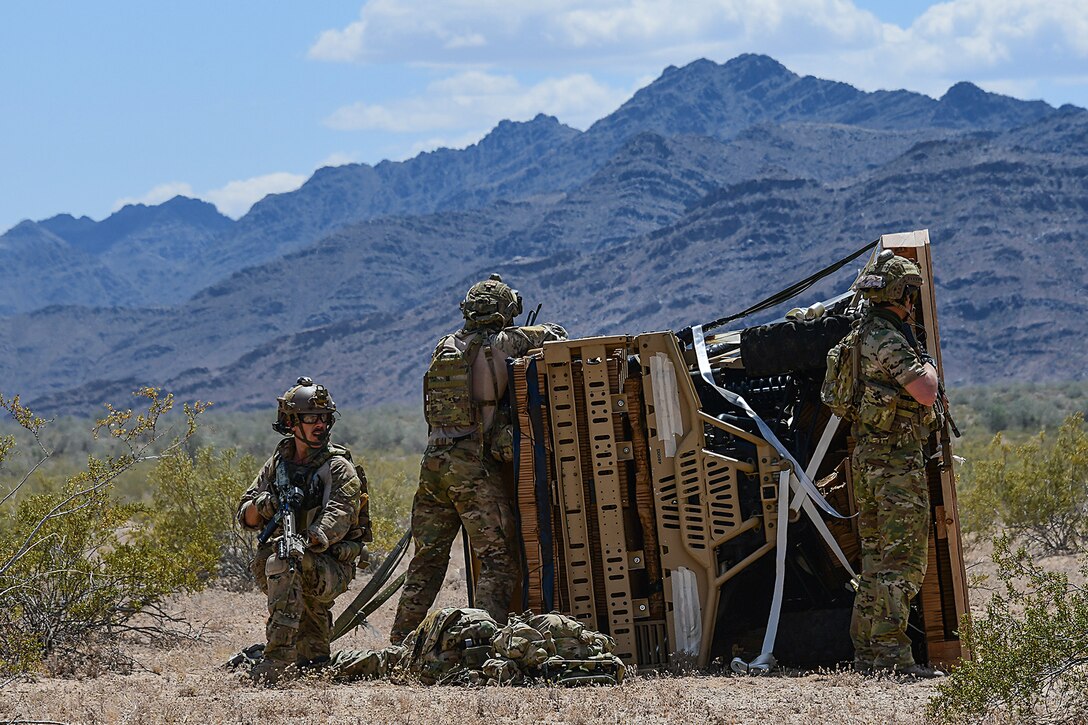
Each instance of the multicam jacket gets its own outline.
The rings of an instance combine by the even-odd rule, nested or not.
[[[862,323],[862,332],[859,344],[859,374],[863,388],[859,404],[858,418],[854,425],[855,438],[879,438],[911,432],[922,437],[934,419],[931,407],[919,404],[906,391],[904,387],[926,374],[924,364],[916,351],[909,343],[900,328],[901,322],[893,313],[880,308],[870,309]]]
[[[328,542],[326,546],[311,547],[317,554],[340,541],[362,541],[370,539],[367,521],[360,522],[360,510],[365,508],[367,492],[365,480],[361,480],[347,450],[332,444],[311,453],[306,462],[300,465],[289,462],[295,439],[287,438],[280,443],[273,454],[265,463],[249,488],[242,497],[236,516],[244,528],[244,511],[260,493],[274,489],[277,465],[283,456],[287,458],[286,468],[288,477],[304,491],[304,501],[296,515],[299,532],[309,528],[322,534],[317,538]]]

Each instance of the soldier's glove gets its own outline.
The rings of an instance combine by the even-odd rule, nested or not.
[[[326,551],[329,547],[329,541],[327,535],[318,527],[312,526],[302,532],[302,536],[307,548],[316,553],[320,553]]]
[[[278,505],[272,493],[268,491],[260,492],[252,501],[252,504],[259,515],[265,520],[271,520],[275,515],[278,509]]]

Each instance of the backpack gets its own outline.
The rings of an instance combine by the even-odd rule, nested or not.
[[[480,420],[479,405],[472,400],[472,364],[483,341],[481,335],[475,335],[464,350],[459,350],[453,341],[454,335],[448,335],[439,342],[424,378],[424,417],[430,428],[468,428],[476,426]]]
[[[490,642],[500,627],[485,610],[470,608],[444,608],[430,613],[405,641],[406,653],[394,669],[393,676],[396,681],[406,682],[414,679],[425,685],[444,684],[474,680],[490,654]]]
[[[852,328],[841,341],[832,347],[827,354],[827,368],[820,392],[821,401],[830,408],[834,414],[847,421],[857,420],[861,387],[860,372],[860,345],[864,327],[859,323]]]
[[[573,618],[554,611],[543,615],[534,615],[530,612],[511,616],[507,625],[499,629],[492,641],[493,656],[482,666],[485,676],[502,684],[523,684],[526,680],[539,679],[555,684],[570,685],[590,684],[615,685],[621,682],[626,672],[622,661],[612,653],[615,644],[611,637],[589,629]]]

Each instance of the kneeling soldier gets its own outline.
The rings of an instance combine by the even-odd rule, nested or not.
[[[252,567],[258,585],[267,595],[268,615],[263,662],[253,670],[254,679],[271,685],[291,667],[318,665],[329,659],[333,600],[347,589],[355,573],[357,561],[366,554],[365,542],[370,538],[365,474],[351,460],[350,450],[329,443],[337,409],[327,389],[304,376],[280,398],[275,430],[285,437],[241,499],[237,518],[245,528],[262,530]]]

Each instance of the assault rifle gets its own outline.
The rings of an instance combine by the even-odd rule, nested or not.
[[[279,508],[258,537],[258,543],[262,545],[268,541],[277,527],[282,526],[283,533],[276,545],[276,554],[278,559],[288,561],[289,571],[294,573],[297,560],[302,558],[305,546],[302,538],[297,531],[294,508],[301,503],[304,495],[301,489],[288,480],[285,463],[281,458],[276,469],[276,478],[273,484],[273,490],[279,503]]]

